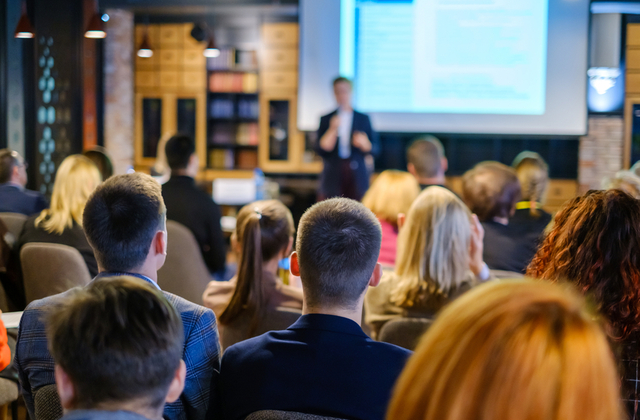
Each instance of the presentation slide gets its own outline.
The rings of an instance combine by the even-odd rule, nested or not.
[[[304,131],[316,130],[320,117],[336,109],[331,86],[332,80],[339,75],[350,78],[354,84],[353,104],[355,109],[369,114],[375,129],[385,132],[508,134],[524,135],[583,135],[587,129],[587,68],[590,0],[300,0],[300,42],[298,127]]]
[[[379,0],[342,0],[340,19],[340,73],[353,79],[356,87],[355,106],[366,112],[428,112],[542,115],[545,109],[548,0],[409,0],[401,1]]]

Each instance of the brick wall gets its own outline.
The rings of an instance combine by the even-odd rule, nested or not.
[[[602,182],[605,178],[613,176],[616,172],[622,169],[623,157],[624,127],[622,117],[616,116],[594,116],[589,118],[589,130],[588,135],[581,138],[579,148],[579,166],[578,173],[579,191],[582,193],[590,189],[602,188]]]

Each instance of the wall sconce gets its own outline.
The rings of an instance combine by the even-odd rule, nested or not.
[[[621,74],[620,70],[618,68],[598,67],[592,67],[587,72],[591,86],[593,86],[600,95],[604,94],[611,88],[615,86],[616,80]]]
[[[35,32],[33,27],[27,14],[26,0],[23,0],[22,5],[22,10],[21,15],[17,24],[14,35],[15,38],[27,39],[28,38],[34,38]]]

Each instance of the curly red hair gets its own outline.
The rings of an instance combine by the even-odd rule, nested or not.
[[[640,201],[620,190],[607,190],[605,191],[589,191],[584,196],[573,199],[556,215],[555,225],[542,244],[527,270],[527,275],[536,278],[553,281],[566,280],[576,285],[583,293],[592,297],[601,314],[607,317],[609,322],[609,335],[616,340],[624,340],[631,334],[640,330]]]

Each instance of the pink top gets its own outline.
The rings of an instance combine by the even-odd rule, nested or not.
[[[378,262],[383,265],[390,266],[395,266],[397,243],[398,230],[392,224],[379,218],[382,230],[382,237],[381,248]]]

